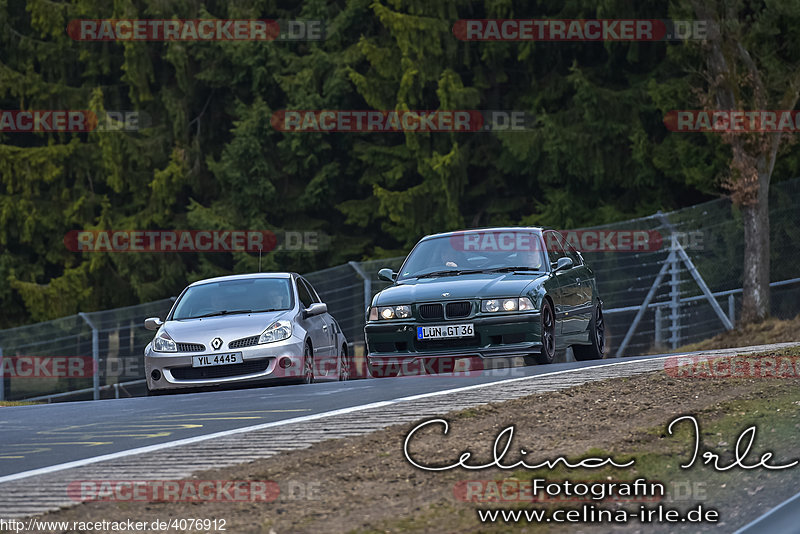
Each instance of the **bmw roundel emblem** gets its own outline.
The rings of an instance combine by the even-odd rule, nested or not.
[[[218,350],[222,345],[224,341],[220,338],[218,337],[213,339],[211,343],[212,347],[214,350]]]
[[[450,295],[450,293],[448,292],[444,292],[443,294],[442,292],[442,297],[449,297]]]

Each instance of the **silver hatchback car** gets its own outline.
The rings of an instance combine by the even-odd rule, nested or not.
[[[163,323],[158,317],[145,320],[145,328],[157,331],[156,336],[145,348],[145,368],[148,392],[155,394],[177,389],[264,382],[280,380],[304,383],[310,383],[318,379],[345,380],[349,378],[349,363],[346,338],[310,283],[296,273],[259,273],[214,278],[196,282],[188,286],[177,299]]]

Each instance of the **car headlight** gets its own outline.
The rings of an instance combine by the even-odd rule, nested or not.
[[[157,352],[177,352],[177,345],[171,338],[166,331],[164,331],[153,339],[153,350]]]
[[[517,311],[527,311],[535,309],[532,302],[529,297],[522,297],[520,298],[507,298],[483,300],[481,303],[481,311],[493,313],[502,311],[506,312]]]
[[[285,320],[279,320],[268,327],[261,335],[258,342],[260,344],[269,343],[283,340],[292,336],[292,322]]]
[[[411,310],[409,305],[398,305],[396,306],[382,306],[377,308],[377,312],[379,320],[405,319],[411,317]]]

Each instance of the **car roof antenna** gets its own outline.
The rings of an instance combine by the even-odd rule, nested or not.
[[[258,272],[261,272],[261,261],[262,247],[259,247],[259,263]]]

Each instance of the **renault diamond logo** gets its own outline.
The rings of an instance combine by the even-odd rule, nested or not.
[[[212,347],[214,350],[218,350],[222,345],[224,341],[220,338],[218,337],[213,339],[211,343]]]
[[[449,297],[450,295],[450,293],[449,292],[446,292],[442,293],[442,296],[445,297]]]

